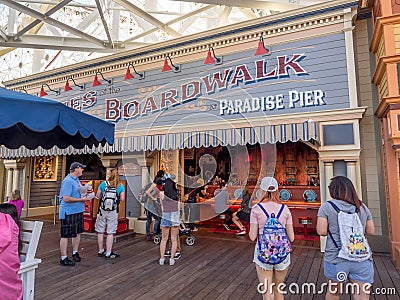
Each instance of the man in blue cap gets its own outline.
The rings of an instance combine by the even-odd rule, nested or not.
[[[76,262],[80,262],[81,260],[78,251],[80,240],[80,235],[84,230],[83,211],[84,213],[84,202],[91,199],[85,198],[81,198],[81,195],[79,191],[80,183],[79,178],[82,174],[85,167],[87,166],[77,162],[73,162],[70,166],[70,172],[64,179],[61,185],[60,198],[59,217],[61,221],[61,232],[60,247],[61,255],[60,264],[64,266],[74,266]],[[68,258],[67,253],[68,239],[72,238],[72,249],[73,247],[72,261]]]

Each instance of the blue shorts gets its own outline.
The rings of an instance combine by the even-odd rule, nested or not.
[[[174,212],[163,212],[162,214],[161,227],[168,227],[179,226],[180,224],[180,212],[178,211]]]
[[[347,274],[344,277],[353,281],[372,284],[374,281],[374,269],[373,264],[371,260],[365,260],[367,261],[357,262],[347,261],[334,264],[324,261],[324,275],[329,279],[336,282],[342,281],[338,279],[339,275],[337,274],[341,273],[343,279],[343,273]]]

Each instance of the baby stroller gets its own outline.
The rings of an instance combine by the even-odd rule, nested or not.
[[[179,226],[179,237],[184,236],[186,236],[186,244],[189,246],[191,246],[195,244],[195,240],[196,240],[195,236],[191,235],[191,230],[185,226],[185,225],[182,221]],[[159,244],[161,241],[161,236],[159,235],[155,235],[153,239],[153,240],[155,244]]]

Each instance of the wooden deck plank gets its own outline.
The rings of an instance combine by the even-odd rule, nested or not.
[[[237,237],[233,235],[207,233],[207,229],[203,228],[196,234],[196,244],[191,247],[185,245],[182,237],[182,258],[176,262],[175,266],[158,266],[159,246],[145,241],[143,234],[114,244],[114,250],[122,256],[114,260],[107,260],[97,256],[97,241],[92,239],[82,239],[79,251],[83,261],[74,267],[64,267],[59,265],[59,224],[54,226],[49,221],[44,225],[36,257],[43,259],[36,273],[35,298],[49,300],[65,298],[80,299],[146,299],[221,299],[263,299],[257,291],[258,281],[253,260],[254,243],[246,237]],[[294,248],[286,282],[291,283],[316,282],[319,287],[325,280],[323,273],[323,257],[319,250],[319,243],[307,241],[297,241],[292,244]],[[374,258],[374,265],[376,272],[376,282],[373,287],[391,287],[400,288],[400,276],[389,256],[376,254]],[[284,299],[324,299],[324,295],[288,295]],[[399,299],[397,294],[387,299]]]

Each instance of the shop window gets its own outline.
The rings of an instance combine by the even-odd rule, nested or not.
[[[397,131],[400,131],[400,116],[398,113],[397,116]]]
[[[323,141],[324,146],[343,145],[353,145],[354,143],[354,137],[353,124],[339,124],[335,125],[324,125],[323,128]]]

